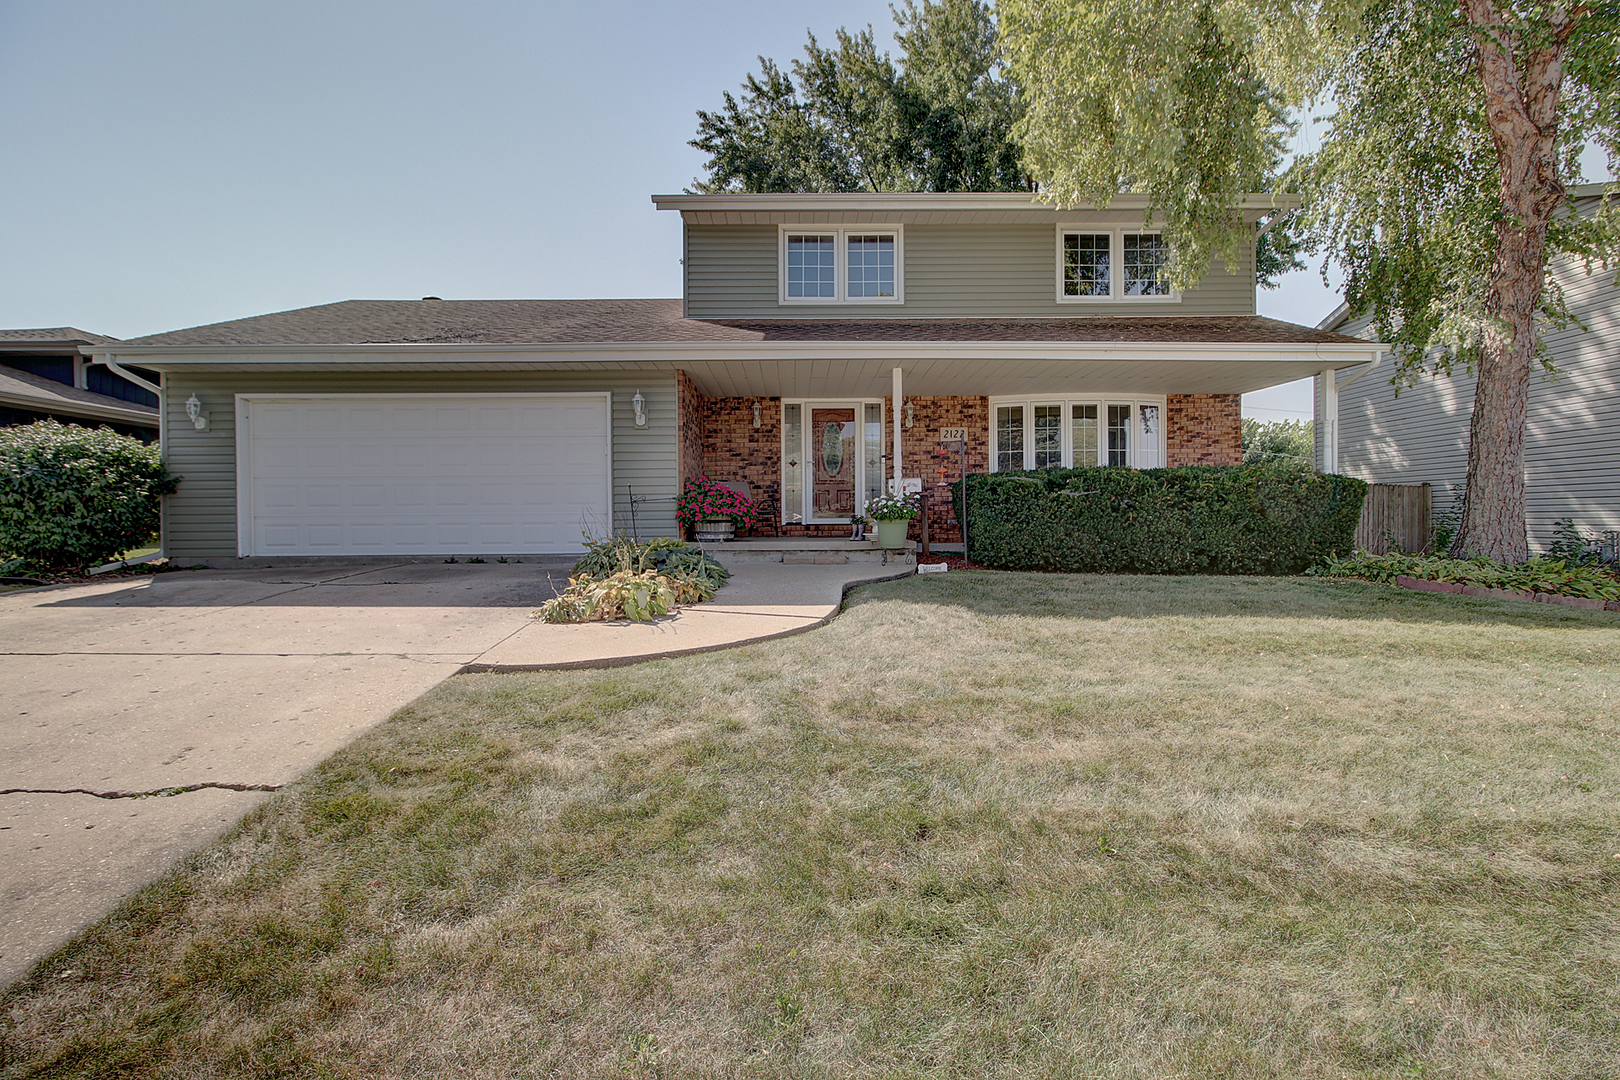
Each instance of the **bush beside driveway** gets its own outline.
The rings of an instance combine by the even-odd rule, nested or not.
[[[1620,905],[1620,765],[1613,754],[1620,628],[1604,613],[1419,594],[1346,581],[951,574],[871,586],[826,630],[736,650],[609,670],[457,676],[269,799],[235,832],[129,903],[5,998],[4,1059],[14,1072],[143,1076],[313,1074],[1079,1076],[1602,1075],[1616,1057],[1620,1015],[1614,929]]]

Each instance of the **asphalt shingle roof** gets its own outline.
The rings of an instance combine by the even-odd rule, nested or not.
[[[115,410],[129,415],[129,419],[144,418],[155,428],[159,417],[158,410],[141,404],[77,388],[0,363],[0,399],[50,412],[72,415],[97,415],[97,413],[82,413],[82,406],[93,406],[100,410]]]
[[[615,300],[497,300],[427,301],[352,300],[174,331],[130,340],[124,344],[144,346],[346,345],[369,344],[595,344],[843,341],[848,342],[1123,342],[1292,344],[1363,343],[1344,335],[1262,317],[1115,318],[1090,316],[1044,319],[832,319],[704,320],[683,318],[680,299],[619,299]]]
[[[71,327],[56,328],[0,329],[0,344],[9,345],[17,344],[42,346],[116,344],[121,340]]]

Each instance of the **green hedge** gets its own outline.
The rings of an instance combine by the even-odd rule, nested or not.
[[[1010,570],[1179,574],[1294,574],[1334,556],[1350,553],[1367,486],[1362,480],[1318,473],[1292,465],[1261,464],[1226,468],[1186,467],[1140,471],[1122,468],[1057,469],[969,476],[968,547],[973,563]],[[952,490],[960,516],[960,482]]]
[[[26,567],[40,570],[79,569],[109,560],[148,541],[159,529],[161,496],[173,492],[179,479],[167,473],[158,448],[106,429],[68,425],[46,420],[29,425],[0,429],[0,558],[21,559]]]

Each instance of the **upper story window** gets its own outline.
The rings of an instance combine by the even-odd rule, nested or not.
[[[903,245],[900,227],[811,229],[800,226],[783,226],[781,233],[780,302],[785,303],[900,303],[903,289]]]
[[[1167,278],[1168,248],[1159,233],[1114,229],[1084,229],[1060,226],[1058,230],[1058,301],[1065,302],[1152,299],[1175,302],[1180,297],[1171,289]]]

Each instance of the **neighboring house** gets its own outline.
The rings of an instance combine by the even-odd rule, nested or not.
[[[1565,257],[1553,263],[1553,278],[1581,325],[1546,333],[1543,340],[1558,372],[1555,377],[1532,374],[1525,437],[1526,514],[1532,547],[1545,549],[1554,539],[1554,522],[1567,517],[1586,535],[1620,529],[1620,288],[1616,287],[1616,268],[1588,270],[1580,260]],[[1451,377],[1427,377],[1397,393],[1388,362],[1375,373],[1337,392],[1337,471],[1381,484],[1432,484],[1435,514],[1446,512],[1465,487],[1474,377],[1460,370]],[[1369,318],[1353,318],[1343,305],[1319,324],[1322,329],[1360,337],[1373,336]],[[1325,466],[1332,429],[1326,423],[1323,378],[1316,379],[1318,461]],[[1579,212],[1592,214],[1608,185],[1594,184],[1574,189]]]
[[[27,424],[46,419],[89,426],[106,426],[149,442],[157,440],[159,395],[103,367],[87,362],[80,349],[117,345],[119,340],[70,328],[0,330],[0,427]],[[155,384],[159,378],[154,371],[138,375]]]
[[[86,354],[163,372],[164,444],[171,469],[186,478],[165,506],[166,553],[191,560],[265,556],[569,552],[582,533],[637,526],[643,535],[676,534],[675,500],[684,480],[701,474],[773,492],[785,535],[845,536],[851,516],[893,476],[935,484],[956,468],[940,456],[943,438],[965,436],[970,471],[1082,464],[1146,466],[1239,462],[1241,393],[1372,360],[1381,348],[1355,338],[1256,316],[1252,242],[1230,270],[1219,261],[1197,289],[1177,295],[1164,284],[1159,236],[1141,230],[1143,200],[1122,195],[1108,211],[1056,209],[1016,194],[914,195],[656,195],[685,224],[682,299],[483,301],[348,301],[85,348]],[[1252,224],[1274,211],[1272,196],[1250,196],[1243,212]],[[949,528],[950,510],[939,500],[933,538]]]

